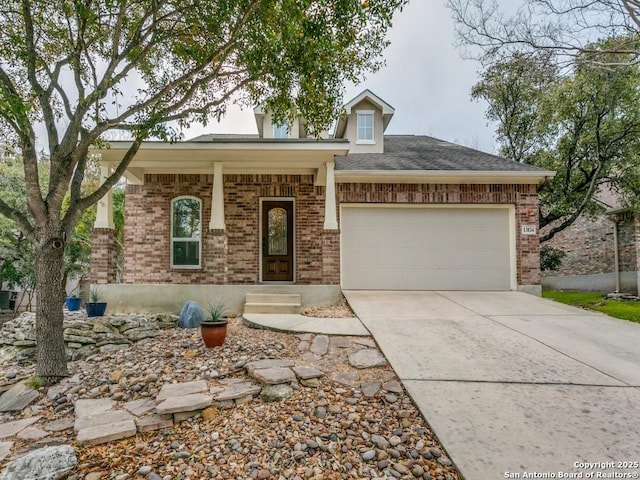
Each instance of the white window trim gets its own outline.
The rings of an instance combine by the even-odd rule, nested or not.
[[[200,269],[202,264],[202,216],[203,204],[202,200],[194,196],[185,195],[173,198],[171,201],[171,211],[170,240],[170,269],[185,269],[187,270]],[[174,202],[185,199],[192,199],[198,201],[199,205],[200,236],[198,238],[198,257],[199,261],[198,265],[174,265],[174,241],[193,241],[192,237],[184,238],[186,237],[173,237]]]
[[[365,144],[372,145],[376,143],[375,138],[375,110],[356,110],[356,144]],[[372,139],[360,139],[359,134],[360,128],[359,130],[358,119],[359,115],[371,115],[372,119]]]

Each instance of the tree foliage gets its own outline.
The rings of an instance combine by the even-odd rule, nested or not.
[[[144,140],[151,137],[176,140],[180,127],[222,116],[231,100],[253,105],[264,102],[280,120],[297,114],[304,117],[312,134],[326,129],[342,103],[343,82],[357,80],[366,72],[380,67],[379,59],[394,12],[408,0],[213,0],[128,0],[68,1],[0,0],[0,129],[9,145],[20,153],[26,186],[25,208],[16,208],[0,196],[0,213],[13,221],[34,248],[38,294],[36,322],[37,373],[48,382],[67,375],[62,328],[62,304],[65,292],[61,290],[64,246],[81,215],[117,183]],[[110,176],[92,191],[83,191],[82,184],[87,172],[89,152],[111,129],[131,132],[132,144]],[[48,158],[49,184],[40,183],[38,153],[43,147]]]
[[[639,196],[640,108],[640,71],[637,65],[621,61],[619,67],[603,69],[588,61],[578,63],[571,71],[562,73],[551,64],[547,56],[540,57],[515,54],[509,59],[501,59],[486,69],[472,94],[489,102],[487,118],[497,123],[497,134],[501,147],[501,154],[512,159],[556,171],[556,176],[540,189],[540,227],[545,230],[540,241],[545,242],[570,225],[582,214],[594,214],[602,210],[602,206],[595,198],[601,188],[614,189],[628,205],[637,201]],[[605,49],[609,42],[602,42]]]

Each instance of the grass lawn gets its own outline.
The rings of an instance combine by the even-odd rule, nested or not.
[[[599,293],[570,292],[552,291],[543,291],[542,296],[548,298],[570,305],[587,309],[598,311],[613,317],[640,323],[640,302],[636,301],[622,301],[606,299],[603,294]]]

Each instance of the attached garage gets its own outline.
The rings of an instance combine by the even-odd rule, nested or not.
[[[513,205],[453,205],[341,204],[341,285],[345,289],[393,290],[516,290],[515,259],[515,217]]]

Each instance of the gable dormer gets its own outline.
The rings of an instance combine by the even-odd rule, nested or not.
[[[338,119],[334,134],[334,138],[345,138],[350,141],[350,153],[382,153],[384,149],[384,133],[395,111],[393,107],[367,89],[344,105],[345,114]]]
[[[269,110],[265,110],[261,105],[253,109],[258,131],[259,138],[272,139],[293,139],[308,138],[304,127],[305,123],[303,118],[297,117],[294,121],[292,125],[282,125],[275,123],[272,114]]]

